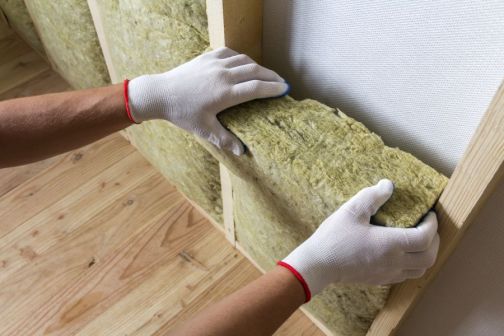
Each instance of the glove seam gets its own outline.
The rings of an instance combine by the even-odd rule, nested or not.
[[[305,303],[309,302],[311,299],[311,292],[306,281],[305,281],[303,277],[295,268],[283,261],[279,261],[278,260],[277,265],[285,268],[291,272],[296,278],[299,281],[303,288],[305,293]]]

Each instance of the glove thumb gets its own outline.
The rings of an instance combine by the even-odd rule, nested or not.
[[[244,146],[240,140],[220,123],[217,118],[214,118],[210,126],[210,133],[207,140],[213,144],[220,149],[226,150],[231,152],[237,156],[243,155],[244,151]]]
[[[376,185],[362,189],[358,193],[342,206],[344,208],[357,216],[362,216],[368,219],[375,214],[378,210],[392,195],[394,187],[393,182],[387,179],[381,179]]]

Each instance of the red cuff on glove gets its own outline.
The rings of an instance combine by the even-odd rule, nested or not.
[[[289,270],[298,280],[301,284],[304,290],[306,299],[305,298],[305,303],[309,302],[311,299],[311,292],[306,282],[300,273],[290,265],[282,261],[277,261],[277,265],[281,266]]]
[[[126,112],[128,117],[131,122],[137,124],[137,122],[133,119],[129,103],[128,90],[128,86],[129,80],[127,79],[125,79],[123,83],[123,85],[124,91],[123,89],[124,95],[124,99]]]

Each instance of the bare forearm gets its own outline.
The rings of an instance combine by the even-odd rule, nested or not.
[[[114,85],[108,87],[22,98],[0,102],[0,146],[2,153],[0,160],[0,167],[14,166],[43,159],[85,145],[126,127],[131,124],[125,111],[122,89],[122,85]]]
[[[305,295],[303,288],[296,278],[287,270],[279,266],[243,288],[214,305],[204,310],[195,317],[170,334],[174,336],[189,335],[197,336],[203,335],[271,335],[279,328],[298,307],[304,303]]]

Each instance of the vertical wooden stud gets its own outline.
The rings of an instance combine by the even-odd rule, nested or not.
[[[101,13],[98,6],[97,0],[88,0],[88,6],[90,10],[93,21],[98,38],[110,77],[113,84],[119,83],[123,80],[118,75],[113,63],[108,42],[105,35]]]
[[[226,46],[238,52],[247,54],[257,62],[261,62],[262,36],[262,0],[207,0],[207,10],[210,44],[213,49]]]
[[[206,0],[207,10],[210,44],[213,49],[226,46],[238,52],[247,54],[256,61],[260,63],[261,57],[262,29],[262,0]],[[224,165],[220,164],[221,187],[222,191],[223,206],[224,228],[226,237],[232,245],[236,246],[235,230],[233,212],[233,193],[231,181],[231,173]]]
[[[221,187],[223,210],[223,214],[224,228],[225,236],[232,245],[236,247],[236,241],[234,221],[233,206],[233,192],[231,178],[231,172],[221,163],[219,164],[220,170],[220,175]]]

